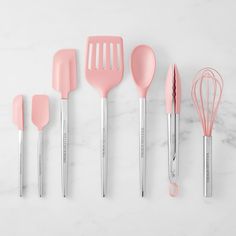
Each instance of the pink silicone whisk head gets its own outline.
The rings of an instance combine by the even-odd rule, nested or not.
[[[204,68],[198,72],[193,82],[192,87],[192,98],[195,106],[199,115],[200,120],[202,124],[202,128],[203,130],[204,136],[211,136],[212,132],[213,125],[215,120],[218,108],[221,98],[223,87],[223,80],[220,74],[215,70],[211,68]]]

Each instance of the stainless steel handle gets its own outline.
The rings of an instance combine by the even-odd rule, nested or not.
[[[62,99],[61,102],[61,163],[62,161],[61,167],[61,171],[62,187],[62,191],[63,197],[66,197],[68,192],[68,100],[66,99]]]
[[[38,134],[38,188],[39,196],[42,197],[43,195],[43,131],[40,130]]]
[[[23,151],[24,147],[23,140],[24,142],[23,130],[19,130],[19,196],[22,197],[23,195],[24,176],[24,158],[23,153],[24,155]]]
[[[168,174],[170,182],[171,183],[177,184],[179,173],[179,114],[167,114],[168,134]]]
[[[203,191],[204,197],[212,197],[212,137],[204,136],[203,139]]]
[[[101,181],[102,193],[102,197],[105,197],[107,193],[107,175],[108,155],[108,141],[107,139],[108,135],[107,116],[107,98],[102,98],[101,101]]]
[[[144,197],[145,192],[146,188],[146,99],[144,98],[140,98],[139,102],[140,104],[140,121],[139,148],[139,166],[140,184],[140,192],[142,197]]]

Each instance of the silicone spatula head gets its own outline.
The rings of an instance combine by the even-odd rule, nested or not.
[[[133,51],[131,57],[131,69],[133,77],[134,80],[138,88],[141,97],[145,97],[154,75],[156,64],[155,55],[153,51],[149,46],[145,45],[138,45]]]
[[[36,127],[40,130],[42,130],[47,124],[49,120],[49,99],[47,95],[34,95],[32,99],[32,121]]]
[[[68,99],[68,96],[71,91],[75,90],[77,85],[76,82],[76,50],[72,49],[62,49],[57,52],[54,57],[53,64],[53,88],[61,93],[61,98],[64,99]]]
[[[22,95],[18,95],[14,98],[13,103],[13,121],[16,125],[19,130],[23,130],[24,128],[24,110],[23,97]]]

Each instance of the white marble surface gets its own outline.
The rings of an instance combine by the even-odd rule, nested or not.
[[[236,4],[234,0],[181,0],[177,1],[145,0],[118,0],[82,1],[58,0],[26,1],[0,0],[0,132],[0,235],[5,236],[39,236],[66,235],[93,236],[143,235],[182,236],[232,236],[236,235],[236,190],[235,186],[236,176],[236,130],[235,126],[236,110],[235,92],[236,60],[236,35],[235,16]],[[100,197],[99,138],[100,101],[98,93],[86,83],[84,72],[84,53],[86,37],[95,34],[119,34],[123,36],[125,48],[125,72],[123,81],[109,96],[109,196],[106,200]],[[225,84],[223,98],[213,136],[214,198],[206,200],[202,196],[202,135],[200,125],[190,97],[191,82],[196,71],[205,66],[211,66],[220,71],[224,78]],[[59,48],[78,48],[78,89],[70,96],[70,197],[66,199],[61,198],[60,179],[60,132],[58,95],[51,87],[53,55]],[[139,195],[138,174],[138,95],[131,76],[128,64],[132,48],[141,43],[151,44],[157,55],[158,66],[156,75],[148,95],[148,103],[147,198],[141,199]],[[183,91],[181,122],[180,171],[181,192],[179,197],[174,199],[168,196],[166,129],[166,119],[164,105],[164,84],[168,65],[173,62],[177,63],[182,77]],[[37,193],[37,161],[36,156],[37,132],[31,121],[31,96],[38,93],[50,94],[51,106],[51,121],[45,132],[46,186],[46,197],[39,200]],[[17,194],[18,180],[17,170],[18,166],[17,148],[18,142],[17,131],[12,122],[12,98],[20,92],[26,97],[25,177],[25,197],[20,199]]]

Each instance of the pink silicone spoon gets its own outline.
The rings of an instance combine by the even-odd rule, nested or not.
[[[24,170],[23,165],[24,161],[23,150],[24,145],[23,143],[24,137],[23,139],[24,123],[24,103],[23,96],[21,95],[19,95],[15,97],[13,101],[13,121],[17,127],[19,131],[19,194],[21,198],[23,195],[23,176],[24,178],[23,172]]]
[[[39,132],[38,137],[38,186],[39,196],[42,197],[43,193],[43,129],[47,124],[49,120],[49,100],[48,96],[44,95],[34,95],[32,99],[32,121],[36,127],[37,127]]]
[[[87,47],[86,69],[85,67],[87,81],[94,87],[99,90],[102,99],[101,102],[101,107],[102,111],[101,116],[101,161],[102,195],[104,198],[106,194],[107,178],[107,155],[108,157],[107,148],[108,145],[107,140],[107,96],[109,91],[114,87],[122,80],[124,67],[123,62],[123,41],[121,37],[111,36],[96,36],[94,37],[89,37]]]
[[[155,55],[152,49],[148,46],[144,45],[140,45],[135,48],[132,53],[131,58],[131,67],[133,78],[137,86],[140,96],[140,130],[139,147],[140,179],[140,186],[141,196],[144,197],[146,185],[145,181],[146,175],[146,94],[154,75],[156,64]]]
[[[54,57],[53,64],[53,88],[61,93],[61,163],[62,161],[61,168],[62,190],[63,197],[67,196],[68,189],[67,184],[68,186],[68,131],[69,127],[68,122],[68,103],[69,93],[74,90],[75,90],[77,85],[76,80],[76,50],[72,49],[64,49],[57,52]]]

